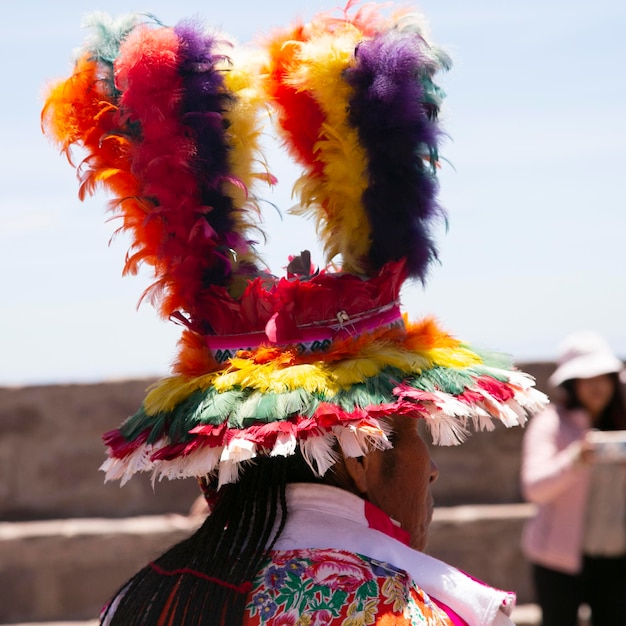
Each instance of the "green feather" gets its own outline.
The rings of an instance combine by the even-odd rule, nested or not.
[[[189,430],[197,424],[193,417],[197,407],[203,402],[205,395],[205,390],[198,389],[174,408],[173,412],[168,414],[167,426],[168,430],[168,435],[173,442],[181,443],[192,440],[194,436],[189,434]]]
[[[191,417],[191,421],[196,425],[201,424],[205,424],[218,425],[224,422],[232,413],[236,411],[238,405],[245,396],[245,392],[238,389],[230,390],[222,393],[216,392],[212,387],[205,392],[205,396],[198,406]]]
[[[493,368],[505,370],[511,370],[514,365],[512,356],[504,353],[478,350],[479,349],[471,348],[483,361],[483,366],[473,366],[473,369],[481,370],[482,367]]]
[[[149,428],[151,429],[155,422],[155,416],[150,416],[146,414],[143,405],[135,414],[126,419],[120,428],[121,435],[128,441],[131,441],[137,438],[140,434],[140,433]]]
[[[319,399],[300,388],[286,393],[266,393],[254,392],[245,402],[241,403],[229,421],[229,425],[239,428],[246,427],[258,422],[267,423],[284,420],[295,415],[312,416],[319,403]]]
[[[302,389],[296,389],[276,396],[275,419],[283,419],[295,415],[300,415],[304,417],[311,417],[315,412],[319,404],[319,398]]]
[[[278,414],[277,409],[277,404],[278,398],[283,394],[271,393],[266,393],[264,394],[260,394],[258,401],[254,418],[259,421],[267,423],[275,421],[282,418],[282,414]]]
[[[492,367],[481,365],[472,367],[472,374],[476,377],[488,376],[500,382],[504,382],[505,383],[509,381],[509,376],[504,372],[498,371]]]
[[[419,376],[411,377],[405,380],[405,383],[414,388],[429,392],[440,391],[454,395],[459,395],[468,387],[473,386],[474,378],[469,369],[455,369],[437,366],[428,370],[424,370]]]
[[[371,405],[375,405],[392,401],[394,400],[393,390],[403,379],[405,374],[394,368],[387,368],[379,374],[340,392],[326,401],[336,404],[346,411],[350,412],[357,408],[364,408]]]
[[[249,425],[258,420],[257,415],[259,406],[263,398],[263,394],[257,391],[252,393],[244,400],[237,405],[229,417],[228,422],[229,427],[238,428],[244,428],[247,421]]]
[[[119,54],[119,49],[123,41],[142,19],[140,14],[127,14],[114,19],[104,12],[95,12],[85,16],[82,26],[90,29],[91,33],[82,48],[91,52],[93,58],[107,64],[112,65]]]

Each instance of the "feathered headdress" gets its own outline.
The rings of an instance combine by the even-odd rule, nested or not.
[[[153,267],[156,279],[145,295],[164,315],[185,325],[173,376],[154,385],[137,413],[105,437],[109,456],[103,467],[109,478],[129,479],[135,472],[150,471],[156,477],[208,477],[219,485],[236,480],[240,464],[259,455],[292,455],[297,448],[320,476],[334,463],[336,445],[348,456],[360,456],[372,447],[389,448],[384,417],[399,413],[427,420],[436,443],[459,444],[471,426],[490,429],[494,419],[509,426],[521,423],[545,401],[528,376],[514,369],[502,355],[481,354],[441,330],[432,319],[410,324],[400,311],[399,290],[407,278],[423,279],[436,250],[430,234],[431,221],[442,214],[436,202],[439,129],[437,115],[443,94],[433,81],[437,71],[449,67],[448,58],[429,43],[419,22],[407,13],[385,19],[372,4],[354,12],[349,4],[342,16],[324,14],[267,38],[264,49],[244,58],[225,38],[188,22],[170,29],[147,17],[133,16],[114,22],[99,14],[88,22],[94,33],[80,53],[72,77],[52,87],[42,114],[44,128],[70,158],[73,145],[82,146],[87,154],[78,166],[81,198],[101,184],[113,193],[110,208],[133,238],[124,271],[134,273],[142,262]],[[287,149],[305,170],[295,186],[302,212],[314,215],[332,270],[313,271],[307,254],[293,258],[283,279],[268,274],[258,260],[250,237],[258,223],[257,182],[273,183],[258,145],[263,113],[270,109]]]

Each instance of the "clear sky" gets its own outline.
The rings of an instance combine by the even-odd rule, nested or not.
[[[442,146],[441,202],[448,212],[449,228],[438,233],[441,264],[432,266],[426,287],[414,283],[403,295],[404,306],[412,319],[433,313],[444,327],[470,343],[507,352],[519,360],[551,358],[562,335],[579,328],[593,328],[605,335],[620,356],[626,357],[626,209],[625,205],[626,133],[626,4],[621,0],[578,1],[426,0],[416,5],[428,16],[434,40],[451,52],[455,66],[442,82],[448,95],[441,118],[450,137]],[[106,222],[103,193],[82,204],[78,201],[75,173],[39,132],[42,88],[48,80],[69,75],[72,52],[85,37],[80,25],[83,13],[105,9],[112,14],[147,10],[169,24],[196,14],[242,41],[299,17],[336,6],[331,0],[201,2],[150,0],[92,0],[53,2],[36,0],[12,4],[10,15],[0,26],[0,53],[4,87],[0,105],[0,385],[91,381],[167,374],[180,329],[158,319],[149,305],[134,307],[150,276],[121,278],[121,268],[126,247],[123,238],[107,245],[115,226]],[[275,273],[280,273],[288,254],[317,246],[311,223],[267,209],[265,228],[270,241],[264,256]],[[291,188],[298,171],[275,149],[268,155],[280,182],[268,199],[285,211],[291,204]]]

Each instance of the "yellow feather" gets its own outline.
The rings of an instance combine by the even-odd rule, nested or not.
[[[342,388],[349,388],[350,386],[375,376],[384,368],[380,364],[366,358],[356,358],[347,360],[335,365],[331,368],[332,374],[338,386]]]
[[[302,208],[293,212],[300,213],[316,212],[319,232],[325,243],[325,251],[329,261],[339,252],[343,258],[343,269],[358,273],[365,271],[361,260],[370,247],[370,227],[360,199],[367,186],[367,155],[360,145],[357,131],[349,125],[347,113],[347,104],[351,95],[351,88],[343,79],[342,75],[353,59],[355,47],[363,37],[359,30],[350,25],[345,25],[342,33],[322,34],[301,45],[299,58],[301,62],[290,78],[296,88],[310,91],[324,113],[325,121],[322,127],[322,136],[316,146],[318,157],[324,164],[324,178],[301,178],[293,189],[300,197]],[[314,208],[321,207],[321,211]]]
[[[95,180],[101,182],[105,182],[109,179],[120,174],[125,174],[125,172],[118,168],[104,168],[106,169],[99,170],[95,176]]]
[[[291,390],[302,389],[309,393],[336,393],[337,387],[323,364],[303,364],[286,367],[273,363],[257,364],[242,358],[235,358],[231,360],[232,367],[228,371],[218,374],[214,382],[215,389],[222,392],[236,388],[257,390],[263,393],[283,393]]]
[[[364,347],[357,358],[348,359],[330,364],[329,368],[337,384],[344,388],[359,382],[363,382],[367,378],[376,376],[387,367],[395,368],[406,373],[418,373],[425,369],[432,367],[432,361],[426,356],[419,353],[412,353],[387,342],[376,342]]]
[[[236,95],[236,99],[224,114],[229,123],[228,136],[231,149],[228,156],[232,172],[250,189],[259,178],[267,180],[271,178],[265,166],[256,172],[253,163],[266,164],[260,145],[260,139],[262,132],[262,124],[261,115],[266,106],[260,82],[260,69],[262,62],[258,57],[258,50],[254,55],[240,50],[229,54],[233,63],[224,68],[224,80],[226,88]],[[248,199],[244,196],[237,206],[242,206]]]
[[[333,383],[332,379],[328,374],[325,367],[320,364],[303,364],[289,367],[273,373],[268,391],[276,393],[280,393],[297,389],[302,389],[309,393],[334,394],[338,391],[337,385]]]
[[[240,233],[253,229],[259,230],[260,209],[256,200],[257,194],[252,191],[259,180],[272,184],[273,178],[269,171],[260,144],[262,129],[261,113],[266,106],[260,82],[260,66],[262,62],[257,51],[255,56],[241,49],[227,52],[233,63],[223,66],[223,75],[226,88],[237,96],[224,115],[228,122],[228,140],[230,149],[228,155],[230,170],[241,185],[229,180],[223,184],[223,191],[233,199],[234,206],[240,210],[235,212],[235,230]],[[254,254],[250,253],[245,258],[241,257],[237,261],[245,263],[258,261]],[[254,212],[255,219],[250,219],[245,208]]]
[[[166,378],[152,385],[144,401],[144,409],[148,415],[154,415],[162,411],[167,412],[171,411],[198,389],[206,389],[211,386],[217,373],[211,373],[203,376],[191,379],[181,376],[177,376]]]
[[[425,354],[417,352],[411,352],[390,342],[373,342],[372,344],[365,346],[361,352],[361,356],[366,357],[374,361],[379,363],[384,367],[391,367],[399,369],[405,372],[418,373],[423,369],[432,368],[432,360]]]
[[[270,370],[275,368],[275,364],[271,363],[259,365],[245,359],[233,358],[231,361],[231,367],[227,370],[218,374],[215,380],[214,384],[217,391],[222,392],[237,388],[245,389],[250,387],[257,389],[259,385],[266,388]]]
[[[429,351],[428,353],[436,365],[449,368],[464,368],[479,365],[484,361],[476,354],[467,348],[459,347],[454,348],[436,348]]]

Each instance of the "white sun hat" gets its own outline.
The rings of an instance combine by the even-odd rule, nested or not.
[[[606,374],[623,372],[624,368],[623,362],[613,354],[607,342],[596,332],[587,330],[575,331],[561,342],[558,352],[557,368],[548,381],[555,387],[568,380],[583,378],[590,378]]]

